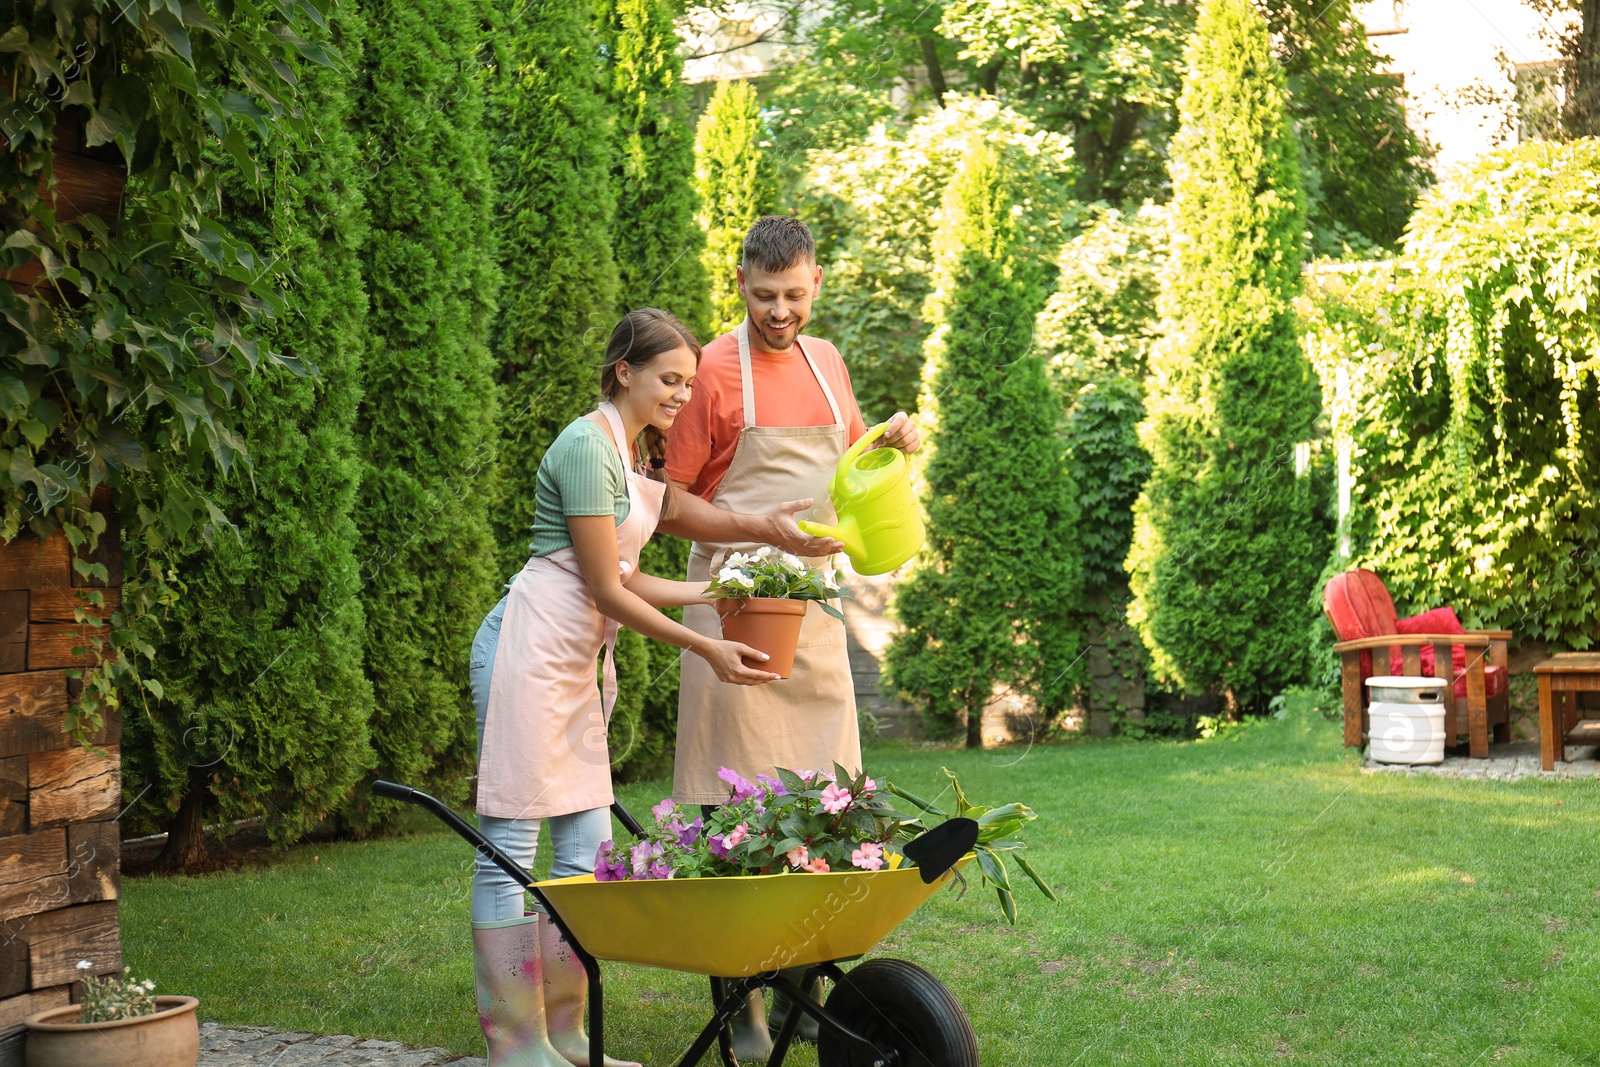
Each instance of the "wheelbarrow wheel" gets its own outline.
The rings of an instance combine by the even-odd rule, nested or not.
[[[897,1067],[980,1067],[975,1035],[961,1005],[944,985],[925,969],[902,959],[872,959],[850,970],[835,986],[824,1007],[845,1026],[882,1049],[898,1051]],[[818,1039],[818,1056],[821,1067],[871,1067],[878,1059],[867,1050],[823,1027]]]

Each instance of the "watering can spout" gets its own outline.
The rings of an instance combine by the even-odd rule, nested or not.
[[[799,520],[797,524],[802,531],[813,536],[829,538],[839,541],[844,544],[846,554],[854,559],[864,557],[865,549],[857,528],[852,522],[841,522],[837,525],[831,526],[809,520]]]

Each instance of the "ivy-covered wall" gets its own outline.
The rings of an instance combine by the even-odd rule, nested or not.
[[[1511,629],[1517,636],[1582,650],[1600,643],[1600,365],[1600,141],[1589,139],[1562,145],[1538,142],[1487,156],[1428,195],[1410,226],[1400,259],[1359,270],[1322,274],[1301,306],[1309,353],[1319,371],[1336,444],[1346,460],[1349,508],[1340,532],[1349,552],[1337,555],[1333,567],[1365,566],[1382,576],[1402,615],[1448,603],[1467,625]]]

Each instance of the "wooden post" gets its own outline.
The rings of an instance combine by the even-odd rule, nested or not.
[[[76,622],[76,608],[104,618],[120,603],[120,533],[112,521],[92,558],[105,564],[112,581],[99,591],[105,603],[95,608],[79,596],[92,584],[73,573],[69,544],[59,532],[42,542],[29,535],[0,546],[0,1067],[22,1067],[22,1019],[37,1011],[70,1003],[79,991],[77,961],[90,958],[95,975],[119,973],[122,965],[117,909],[119,893],[120,717],[112,712],[87,749],[66,732],[69,697],[68,668],[93,664],[94,656],[82,650],[92,626]]]

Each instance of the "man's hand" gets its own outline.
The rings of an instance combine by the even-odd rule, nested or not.
[[[907,454],[916,452],[920,447],[920,435],[912,419],[905,412],[897,412],[889,421],[885,432],[875,443],[875,447],[887,447],[896,448]]]
[[[833,538],[811,536],[798,528],[795,516],[798,512],[810,508],[815,501],[810,498],[785,502],[764,517],[767,528],[761,540],[780,549],[802,557],[821,557],[845,551],[843,543]]]

